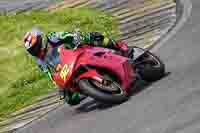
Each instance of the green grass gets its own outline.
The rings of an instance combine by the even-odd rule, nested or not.
[[[115,38],[118,32],[116,20],[108,14],[102,13],[98,11],[89,9],[66,9],[62,10],[59,10],[55,12],[40,11],[28,13],[24,13],[13,16],[0,16],[0,38],[1,36],[0,45],[0,120],[9,116],[9,114],[22,108],[30,104],[39,96],[44,95],[51,91],[54,88],[53,85],[47,77],[47,76],[41,73],[36,64],[34,59],[32,59],[24,49],[22,39],[25,32],[31,30],[31,28],[35,26],[39,28],[46,33],[49,31],[72,31],[76,28],[80,28],[81,31],[94,31],[105,32],[109,36]]]

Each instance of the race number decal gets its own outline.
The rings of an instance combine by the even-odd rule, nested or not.
[[[60,73],[60,76],[65,82],[66,78],[66,77],[69,72],[69,66],[66,64],[65,64]]]

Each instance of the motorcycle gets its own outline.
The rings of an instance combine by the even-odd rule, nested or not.
[[[156,56],[150,52],[144,49],[137,47],[132,47],[134,54],[134,58],[130,59],[121,55],[117,51],[105,48],[94,47],[87,45],[83,45],[73,50],[66,49],[62,46],[53,49],[50,54],[48,63],[53,79],[57,86],[64,89],[69,89],[91,97],[98,101],[105,103],[113,104],[120,103],[126,101],[129,97],[129,92],[135,85],[138,80],[144,80],[150,82],[158,80],[165,75],[165,67],[161,60]],[[124,42],[117,42],[120,43],[126,43]]]

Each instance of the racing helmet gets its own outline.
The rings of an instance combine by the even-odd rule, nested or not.
[[[37,56],[40,52],[42,48],[42,32],[36,28],[33,28],[32,31],[26,33],[24,37],[24,46],[29,53],[33,56]]]

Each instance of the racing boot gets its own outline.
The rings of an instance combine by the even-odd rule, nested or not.
[[[122,56],[124,56],[130,59],[134,59],[134,48],[129,48],[127,44],[125,42],[121,41],[120,41],[116,43],[115,47],[121,52]]]

